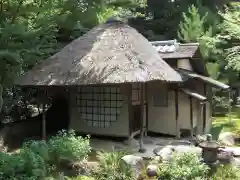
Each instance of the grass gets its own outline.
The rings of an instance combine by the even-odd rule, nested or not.
[[[215,117],[213,118],[213,122],[212,126],[211,133],[213,137],[213,139],[217,140],[219,136],[220,133],[225,132],[232,132],[236,134],[240,135],[240,118],[233,114],[233,116],[232,114],[229,119],[229,116],[223,117]]]

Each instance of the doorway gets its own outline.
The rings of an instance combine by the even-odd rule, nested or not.
[[[47,133],[56,133],[59,131],[64,130],[68,130],[69,126],[69,108],[68,99],[62,94],[56,94],[52,99],[52,104],[50,108],[46,111],[46,123]]]
[[[141,117],[141,105],[132,105],[132,120],[131,118],[132,123],[131,121],[132,127],[131,132],[135,132],[141,129],[140,128],[141,123],[140,125]]]

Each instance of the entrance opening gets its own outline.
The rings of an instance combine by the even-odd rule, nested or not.
[[[132,124],[131,122],[132,126],[132,132],[136,132],[136,131],[140,130],[140,126],[141,114],[141,105],[132,105],[132,115],[133,113],[132,120]]]
[[[69,124],[69,106],[67,98],[63,95],[61,94],[57,94],[53,96],[52,100],[52,104],[50,108],[46,111],[46,126],[47,134],[54,134],[61,130],[68,130]]]

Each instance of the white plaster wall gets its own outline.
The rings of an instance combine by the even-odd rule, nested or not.
[[[189,70],[192,71],[193,70],[191,65],[189,59],[178,59],[177,63],[177,67],[183,69]]]
[[[190,102],[188,97],[189,96],[182,92],[179,92],[178,100],[179,116],[178,118],[179,122],[179,128],[182,129],[191,129],[190,118]]]
[[[77,111],[76,100],[77,87],[72,87],[70,90],[70,103],[72,106],[71,110],[70,125],[69,124],[70,129],[74,129],[76,132],[89,134],[104,135],[114,136],[121,137],[128,137],[129,135],[129,123],[128,118],[129,120],[128,111],[128,102],[127,89],[126,85],[120,85],[120,90],[124,97],[123,107],[121,109],[120,115],[118,120],[108,128],[104,128],[94,127],[88,126],[86,122],[85,121],[81,119],[81,114]]]
[[[209,133],[212,127],[212,120],[211,109],[211,105],[208,101],[206,104],[206,122],[205,133]]]
[[[196,99],[193,98],[193,127],[195,128],[197,126],[198,122],[198,116],[199,106],[198,106],[200,102]]]
[[[176,121],[175,102],[175,95],[173,91],[168,91],[168,106],[166,107],[155,107],[153,106],[152,97],[154,93],[158,93],[165,92],[164,88],[165,89],[167,88],[167,84],[162,83],[158,82],[152,82],[148,84],[148,131],[166,134],[172,135],[176,135]]]
[[[178,99],[179,105],[179,125],[180,129],[191,129],[190,112],[190,103],[189,96],[186,94],[182,92],[180,92],[179,95],[179,101]],[[193,127],[195,128],[197,126],[198,120],[198,111],[199,111],[198,107],[199,101],[197,99],[193,98],[192,99],[193,117]]]

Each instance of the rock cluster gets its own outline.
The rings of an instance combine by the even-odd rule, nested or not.
[[[148,176],[155,176],[157,172],[159,162],[164,161],[170,161],[174,154],[179,154],[192,153],[197,154],[200,158],[202,155],[202,148],[196,146],[194,146],[199,143],[195,143],[195,145],[193,145],[190,143],[184,143],[180,144],[172,144],[164,146],[160,146],[154,149],[153,151],[155,155],[152,159],[153,159],[151,163],[146,167],[146,172]],[[240,147],[228,147],[224,148],[220,148],[219,151],[217,160],[222,164],[231,164],[235,166],[240,167]],[[142,157],[132,155],[128,155],[122,158],[125,162],[133,167],[139,175],[144,166],[144,161]],[[234,144],[234,142],[231,138],[230,133],[226,133],[226,134],[221,136],[221,143],[226,144]],[[205,141],[204,137],[199,138],[195,141],[200,142]],[[227,138],[222,138],[225,137]],[[226,139],[228,140],[223,140]]]

